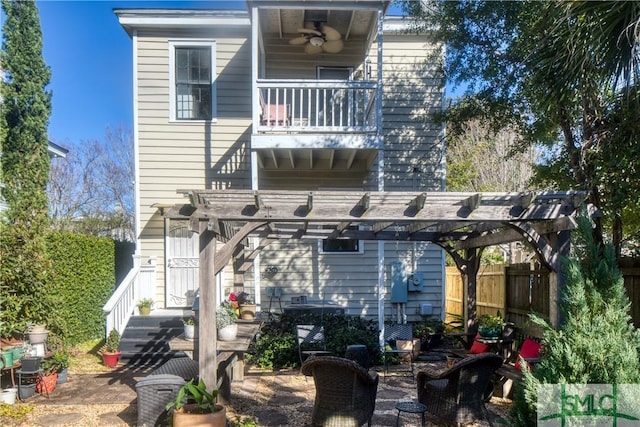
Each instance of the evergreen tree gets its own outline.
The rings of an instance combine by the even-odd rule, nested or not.
[[[596,243],[590,230],[591,225],[585,217],[579,219],[580,228],[574,256],[567,263],[567,285],[561,306],[565,319],[558,331],[538,316],[531,316],[533,322],[544,329],[543,342],[545,350],[540,362],[533,372],[524,371],[524,388],[517,393],[512,413],[516,425],[535,425],[536,389],[539,383],[554,384],[634,384],[640,382],[640,332],[634,327],[630,314],[630,304],[625,292],[623,278],[616,264],[615,249],[610,245],[603,246]]]
[[[48,152],[47,128],[51,109],[51,93],[45,89],[50,80],[50,69],[45,63],[42,54],[42,35],[37,7],[33,0],[1,0],[5,17],[2,46],[0,53],[0,67],[5,73],[4,80],[0,84],[0,148],[2,152],[0,180],[4,183],[1,193],[8,209],[2,213],[0,251],[1,262],[0,303],[0,336],[7,336],[23,330],[25,321],[46,322],[48,308],[46,287],[50,268],[45,252],[44,233],[47,227],[47,210],[48,202],[46,192],[50,163]]]

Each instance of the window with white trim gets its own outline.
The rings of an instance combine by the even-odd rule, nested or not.
[[[210,120],[215,118],[215,41],[170,41],[170,59],[169,63],[170,85],[170,120]]]

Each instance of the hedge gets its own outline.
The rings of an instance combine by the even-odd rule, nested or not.
[[[105,317],[102,308],[115,288],[115,277],[114,268],[115,258],[114,243],[111,239],[63,232],[50,232],[46,234],[47,252],[53,264],[54,273],[50,285],[51,296],[57,303],[51,318],[55,332],[68,344],[75,344],[104,336]]]

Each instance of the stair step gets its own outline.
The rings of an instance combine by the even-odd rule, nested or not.
[[[156,367],[175,356],[177,352],[169,350],[169,340],[182,334],[184,329],[182,321],[183,316],[152,316],[132,316],[120,340],[121,360],[129,366],[142,367]]]

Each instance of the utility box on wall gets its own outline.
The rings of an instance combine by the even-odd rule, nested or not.
[[[408,290],[414,292],[422,292],[423,290],[424,276],[422,273],[415,273],[411,275],[410,275],[408,279]]]
[[[401,262],[391,262],[391,303],[407,303],[408,299],[407,280],[407,274],[405,265]]]

